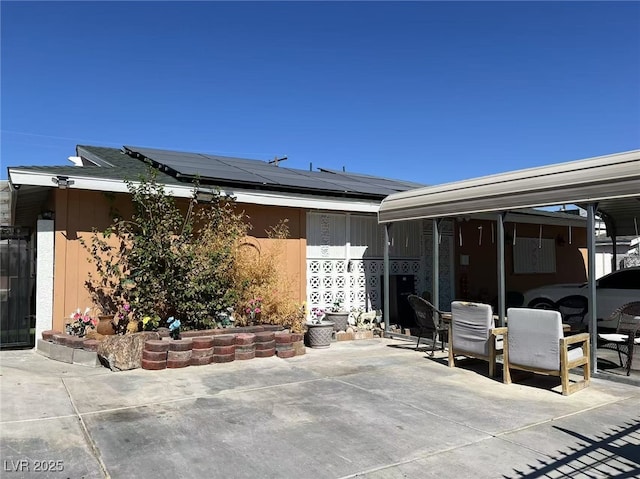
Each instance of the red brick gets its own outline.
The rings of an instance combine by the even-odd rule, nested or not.
[[[169,341],[159,340],[147,340],[144,344],[144,350],[158,352],[167,352],[169,349]]]
[[[42,332],[42,339],[46,341],[52,341],[55,334],[63,334],[59,331],[55,330],[46,330]]]
[[[212,336],[205,336],[201,337],[194,337],[192,340],[193,345],[193,349],[203,349],[212,348],[214,345],[214,341]]]
[[[75,349],[82,349],[85,339],[84,337],[72,336],[70,336],[67,340],[67,345],[72,348]]]
[[[159,370],[164,369],[168,366],[166,361],[156,361],[152,360],[142,359],[141,361],[141,365],[143,369],[150,370]]]
[[[255,347],[256,351],[259,350],[264,350],[273,349],[277,346],[275,340],[270,340],[272,341],[264,342],[257,342],[255,343]]]
[[[192,366],[198,366],[210,364],[212,360],[212,356],[205,356],[203,357],[192,357],[189,361],[189,365]]]
[[[178,340],[173,340],[169,341],[169,351],[188,351],[192,349],[192,339],[180,339]]]
[[[234,345],[235,343],[235,335],[233,334],[222,334],[224,335],[219,335],[213,336],[213,343],[214,347],[219,346],[227,346]]]
[[[262,325],[262,326],[265,331],[280,331],[284,329],[284,327],[280,325]]]
[[[67,338],[70,336],[64,333],[58,333],[53,335],[52,340],[53,338],[53,343],[61,345],[67,345]]]
[[[191,350],[183,351],[173,351],[169,350],[167,354],[167,361],[187,361],[191,358],[192,352]]]
[[[182,360],[170,360],[168,359],[166,363],[167,364],[167,368],[181,368],[188,367],[190,362],[190,359]]]
[[[235,359],[238,360],[247,360],[255,358],[255,350],[243,352],[238,352],[240,351],[236,350],[235,355]]]
[[[279,353],[279,351],[284,351],[293,350],[293,343],[283,344],[277,344],[276,342],[276,349]]]
[[[258,358],[270,357],[274,356],[276,353],[275,347],[270,349],[255,350],[255,357]]]
[[[166,363],[167,357],[167,352],[165,351],[153,351],[143,350],[142,355],[142,359],[144,359],[154,361],[165,361]]]
[[[263,331],[265,332],[261,332],[255,333],[255,342],[258,343],[269,342],[274,341],[275,337],[273,331]]]
[[[243,353],[254,352],[256,348],[255,349],[255,344],[249,344],[247,345],[236,345],[235,348],[235,353]]]
[[[241,345],[254,344],[255,342],[255,334],[251,333],[241,333],[237,335],[236,336],[235,344],[237,345]]]
[[[213,354],[216,355],[226,355],[231,354],[232,356],[235,352],[236,345],[230,345],[228,346],[214,346],[213,349]]]
[[[291,333],[283,332],[276,332],[275,335],[275,340],[277,344],[287,344],[292,343],[292,337]]]
[[[292,333],[291,332],[292,342],[296,343],[295,342],[303,341],[304,339],[304,334],[300,333]]]
[[[212,363],[224,363],[234,361],[235,357],[235,354],[214,354],[212,357]]]
[[[282,351],[278,350],[277,352],[277,356],[281,358],[291,358],[295,356],[296,356],[296,351],[293,349],[289,349],[291,350],[284,350]]]
[[[208,347],[210,348],[194,349],[192,351],[191,357],[194,358],[210,357],[212,356],[214,352],[214,348],[212,347]]]

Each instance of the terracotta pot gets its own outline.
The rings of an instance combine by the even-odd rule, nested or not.
[[[96,327],[96,331],[100,334],[105,335],[115,335],[115,329],[112,323],[113,316],[99,316],[98,323]]]

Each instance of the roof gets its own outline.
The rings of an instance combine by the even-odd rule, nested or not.
[[[134,181],[144,174],[149,163],[157,169],[160,183],[171,185],[192,185],[196,179],[203,185],[231,186],[272,191],[283,191],[336,196],[374,198],[380,200],[390,194],[423,185],[412,182],[332,170],[311,171],[272,165],[265,161],[198,153],[155,149],[142,147],[126,146],[122,149],[77,145],[77,153],[83,160],[83,166],[47,166],[11,167],[14,171],[42,173],[58,176],[74,176],[121,181],[126,180]],[[53,179],[51,186],[56,186]]]
[[[583,205],[597,202],[599,211],[605,220],[609,234],[615,230],[617,235],[635,235],[635,224],[640,224],[640,149],[627,152],[505,173],[440,185],[420,188],[393,194],[384,199],[379,210],[379,222],[384,223],[424,218],[438,218],[502,212],[516,209],[565,204]]]

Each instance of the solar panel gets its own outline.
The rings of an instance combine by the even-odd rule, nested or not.
[[[374,195],[382,197],[394,193],[423,185],[377,177],[332,170],[310,171],[276,166],[264,161],[203,154],[153,149],[149,148],[125,146],[130,152],[137,153],[174,172],[176,177],[197,178],[214,182],[222,182],[239,183],[324,192]]]

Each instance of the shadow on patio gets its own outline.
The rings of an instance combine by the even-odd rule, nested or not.
[[[557,426],[551,426],[556,430],[567,434],[579,440],[578,446],[571,446],[565,451],[558,451],[557,457],[552,458],[548,463],[543,461],[539,464],[527,464],[534,472],[523,473],[516,470],[516,475],[503,477],[508,478],[573,477],[608,477],[625,478],[636,477],[640,468],[640,417],[625,422],[620,426],[598,435],[591,437]]]

